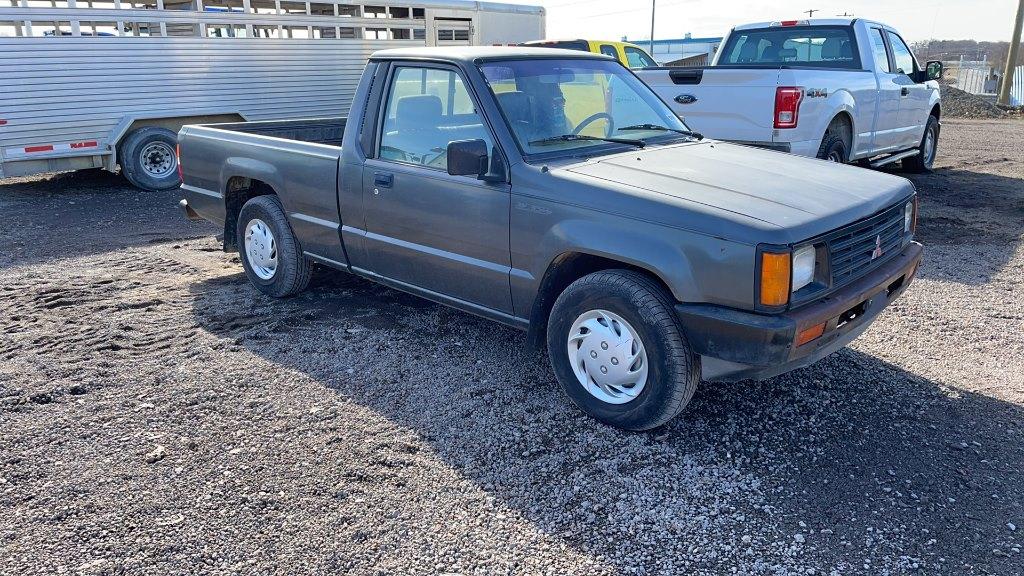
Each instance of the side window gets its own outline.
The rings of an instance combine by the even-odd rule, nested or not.
[[[654,67],[659,65],[648,55],[643,51],[633,47],[627,46],[624,49],[628,65],[632,69]]]
[[[909,49],[900,37],[892,32],[888,32],[889,41],[892,48],[895,62],[897,68],[896,72],[910,75],[914,74],[915,70],[914,59]]]
[[[616,49],[612,45],[603,44],[600,48],[601,53],[605,55],[609,56],[619,61],[619,58]]]
[[[453,70],[421,67],[398,67],[393,74],[388,95],[378,158],[426,166],[444,170],[447,164],[446,147],[453,140],[483,139],[490,150],[493,146],[492,139],[475,107],[461,76]]]
[[[876,69],[883,72],[891,73],[891,69],[886,48],[884,39],[881,30],[877,28],[872,28],[870,34]]]

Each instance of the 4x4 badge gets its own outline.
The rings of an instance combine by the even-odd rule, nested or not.
[[[875,248],[871,254],[871,259],[872,261],[878,258],[883,255],[883,250],[881,246],[881,239],[879,234],[876,238]]]

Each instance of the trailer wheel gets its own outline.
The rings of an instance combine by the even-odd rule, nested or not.
[[[134,186],[145,190],[159,191],[173,188],[181,184],[178,172],[178,161],[176,153],[177,135],[170,130],[157,127],[146,127],[135,130],[123,139],[119,147],[119,156],[123,175]]]

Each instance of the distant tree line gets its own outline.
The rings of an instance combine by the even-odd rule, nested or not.
[[[961,56],[966,60],[978,61],[987,60],[994,67],[1001,70],[1004,65],[1008,52],[1009,42],[980,42],[972,40],[925,40],[912,43],[912,47],[919,61],[936,60],[950,61],[955,60],[960,60]],[[1017,64],[1024,64],[1024,43],[1022,43]]]

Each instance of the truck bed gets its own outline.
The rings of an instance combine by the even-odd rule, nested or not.
[[[224,123],[206,126],[212,128],[304,142],[334,146],[341,146],[345,126],[347,121],[346,117],[328,118],[295,119],[252,122]]]

